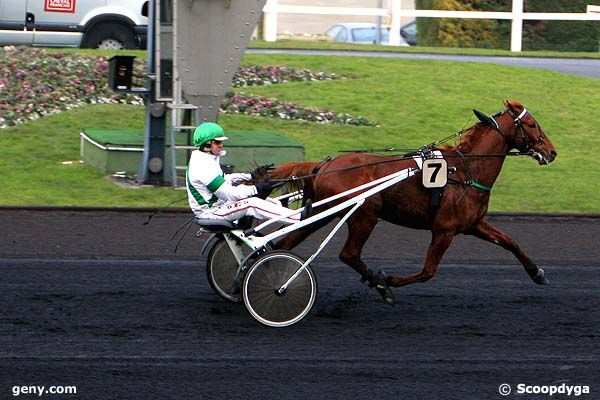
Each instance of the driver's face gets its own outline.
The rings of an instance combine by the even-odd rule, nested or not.
[[[221,141],[213,140],[210,143],[210,150],[213,155],[218,156],[222,150],[223,144]]]

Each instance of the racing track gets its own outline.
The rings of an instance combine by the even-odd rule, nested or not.
[[[0,398],[12,398],[11,388],[16,385],[77,385],[77,396],[62,395],[54,398],[117,399],[264,399],[283,398],[372,399],[499,399],[498,386],[503,383],[541,385],[590,385],[591,394],[580,398],[599,398],[600,274],[600,218],[495,216],[490,219],[513,236],[546,271],[552,285],[544,287],[533,284],[510,254],[473,238],[458,237],[445,258],[436,278],[429,282],[395,290],[398,305],[389,308],[361,284],[357,276],[335,258],[346,233],[338,235],[314,265],[320,288],[316,306],[305,322],[288,329],[264,328],[252,320],[241,305],[226,304],[213,294],[204,277],[204,258],[198,258],[201,241],[189,233],[176,254],[170,237],[190,216],[184,212],[159,215],[145,227],[146,212],[4,210],[0,211]],[[368,265],[394,273],[409,273],[419,270],[428,241],[428,232],[414,231],[382,223],[377,227],[365,253]],[[298,253],[307,256],[325,234],[325,229],[302,245]],[[542,395],[529,397],[511,395],[503,398],[550,398]]]

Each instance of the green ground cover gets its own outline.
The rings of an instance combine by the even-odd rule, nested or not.
[[[222,115],[219,121],[226,129],[276,131],[293,138],[305,145],[308,159],[317,160],[342,150],[378,147],[417,147],[448,135],[476,122],[470,110],[476,108],[488,113],[501,110],[504,98],[521,100],[538,120],[557,148],[559,155],[555,163],[541,168],[530,158],[509,158],[493,191],[491,209],[498,211],[563,212],[600,212],[600,167],[595,154],[600,145],[597,111],[600,100],[600,81],[548,71],[484,64],[420,60],[399,60],[353,57],[247,55],[243,63],[262,65],[284,65],[333,72],[353,79],[317,82],[303,82],[245,88],[246,92],[304,105],[330,109],[368,118],[379,123],[379,127],[326,125],[300,121],[287,121],[274,118]],[[81,128],[114,128],[141,129],[143,125],[143,107],[129,105],[96,105],[74,110],[0,130],[2,189],[0,193],[0,205],[159,206],[185,196],[184,192],[167,188],[121,189],[85,165],[60,163],[79,159],[79,132]],[[185,207],[186,203],[182,202],[173,206]]]

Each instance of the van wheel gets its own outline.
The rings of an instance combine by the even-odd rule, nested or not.
[[[92,27],[86,34],[82,43],[82,47],[89,48],[97,48],[105,50],[138,49],[136,38],[134,32],[124,25],[116,23],[103,23]]]

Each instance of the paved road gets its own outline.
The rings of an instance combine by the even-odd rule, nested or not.
[[[224,303],[214,295],[204,279],[203,260],[197,257],[202,240],[188,234],[176,254],[169,238],[188,217],[184,214],[164,214],[145,227],[146,213],[0,211],[0,398],[11,398],[14,385],[77,385],[78,395],[53,398],[236,399],[303,398],[355,399],[499,399],[498,388],[501,383],[540,385],[591,385],[589,399],[598,397],[600,307],[597,295],[600,289],[600,248],[596,245],[600,229],[599,218],[531,218],[495,217],[490,220],[514,236],[545,270],[553,285],[545,287],[533,285],[510,255],[495,247],[468,237],[458,237],[436,278],[428,283],[395,290],[398,302],[394,308],[386,306],[335,258],[344,237],[341,233],[314,265],[320,287],[317,303],[309,318],[291,329],[269,329],[256,324],[241,306]],[[419,269],[429,234],[380,223],[367,247],[367,263],[390,273],[409,273]],[[298,252],[307,256],[324,232],[302,245]]]
[[[418,53],[369,52],[345,51],[311,50],[262,49],[248,49],[246,53],[253,54],[289,54],[312,55],[347,56],[354,57],[375,57],[392,58],[415,59],[427,59],[443,61],[454,61],[488,63],[492,63],[506,65],[546,69],[564,73],[596,78],[600,78],[600,59],[569,59],[547,58],[523,57],[468,56],[454,55],[442,55]]]

